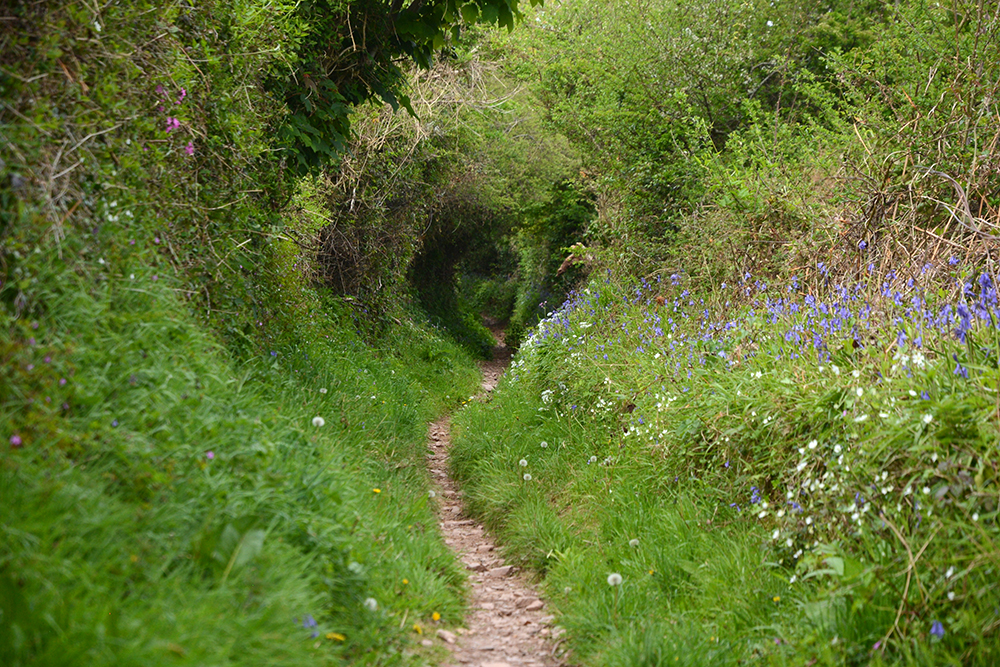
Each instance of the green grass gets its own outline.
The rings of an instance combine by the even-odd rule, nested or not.
[[[169,276],[158,275],[138,257],[117,267],[85,260],[62,261],[54,254],[31,255],[33,271],[48,278],[29,293],[35,312],[18,318],[5,309],[2,423],[5,445],[0,456],[0,656],[2,664],[301,664],[306,661],[388,664],[402,662],[408,633],[436,611],[452,624],[463,618],[463,575],[440,538],[427,499],[428,482],[423,461],[427,422],[476,388],[477,374],[466,354],[414,322],[374,347],[322,314],[300,324],[297,346],[283,346],[252,359],[234,359],[188,313]],[[316,629],[302,627],[307,614],[317,621]],[[365,606],[366,597],[378,602],[374,612]]]
[[[707,337],[700,311],[722,307],[666,287],[595,282],[571,303],[541,323],[489,401],[474,403],[457,414],[453,469],[473,510],[499,535],[509,555],[540,574],[577,660],[586,665],[869,665],[993,665],[998,658],[1000,619],[996,517],[997,416],[988,324],[972,330],[968,347],[927,327],[920,364],[910,359],[911,349],[873,343],[849,353],[829,339],[832,360],[797,355],[784,334],[802,311],[772,319],[763,305],[730,308],[720,320],[739,324]],[[969,380],[954,371],[953,353],[970,369]],[[885,335],[877,316],[867,337]],[[670,295],[664,307],[655,302],[656,293]],[[619,587],[608,584],[612,573],[622,576]],[[885,321],[898,323],[888,308]]]

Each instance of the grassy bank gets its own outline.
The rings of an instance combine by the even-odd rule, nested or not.
[[[997,587],[997,414],[996,274],[951,260],[938,266],[904,267],[884,276],[863,268],[856,279],[839,285],[821,264],[804,277],[773,284],[745,275],[704,295],[688,293],[681,275],[654,284],[598,279],[543,322],[521,351],[491,401],[470,406],[458,415],[454,469],[474,510],[502,535],[511,553],[542,576],[576,656],[587,665],[875,664],[988,665],[997,661],[1000,593]]]
[[[400,662],[406,635],[436,612],[455,622],[462,616],[462,575],[436,533],[422,457],[427,421],[475,387],[476,373],[467,357],[452,344],[415,325],[376,347],[366,344],[348,327],[318,313],[299,328],[300,345],[276,347],[258,358],[236,361],[187,313],[171,279],[139,261],[111,265],[96,258],[61,267],[55,255],[37,261],[38,270],[54,272],[46,283],[43,315],[4,321],[12,336],[4,342],[3,454],[0,460],[0,614],[0,657],[4,664],[300,664],[307,661],[389,664]]]
[[[474,390],[478,378],[470,357],[427,325],[426,318],[400,304],[392,313],[368,313],[351,297],[335,297],[317,284],[315,237],[327,210],[274,154],[273,139],[286,114],[275,81],[303,62],[295,42],[311,28],[288,2],[271,14],[263,4],[175,4],[21,3],[5,12],[0,48],[0,454],[0,665],[407,664],[408,643],[435,614],[454,622],[462,617],[462,574],[437,534],[422,457],[428,422]]]

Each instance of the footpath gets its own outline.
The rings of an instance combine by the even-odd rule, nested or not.
[[[430,425],[427,459],[439,504],[439,524],[446,543],[453,549],[469,571],[471,612],[464,627],[454,633],[440,629],[437,635],[452,651],[452,661],[441,666],[457,664],[475,667],[561,667],[566,664],[560,639],[561,629],[552,625],[553,617],[547,613],[546,604],[524,574],[515,567],[504,562],[492,538],[481,524],[465,515],[462,499],[462,493],[449,475],[450,419],[446,417]],[[500,340],[492,361],[482,363],[484,393],[492,392],[510,361],[510,350]]]

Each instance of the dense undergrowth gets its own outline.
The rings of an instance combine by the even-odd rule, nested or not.
[[[746,275],[708,295],[691,294],[679,276],[654,284],[596,280],[543,322],[524,347],[492,399],[461,412],[453,461],[475,511],[503,536],[512,554],[539,572],[585,665],[727,664],[994,664],[1000,649],[996,541],[998,396],[996,273],[968,269],[956,261],[908,275],[872,275],[862,283],[840,285],[831,280],[769,284]]]
[[[422,457],[427,422],[473,391],[478,376],[467,353],[429,324],[418,308],[398,300],[391,311],[368,312],[361,301],[319,285],[315,241],[328,215],[314,182],[295,177],[295,142],[282,131],[294,86],[314,64],[302,41],[312,34],[302,3],[116,3],[99,7],[76,3],[4,4],[0,51],[0,432],[0,663],[7,665],[132,664],[396,664],[409,662],[411,639],[438,618],[457,623],[463,611],[463,575],[437,533]]]
[[[533,332],[492,400],[462,411],[453,462],[474,510],[505,538],[510,553],[542,575],[578,660],[593,665],[741,664],[995,664],[1000,650],[1000,593],[997,589],[997,434],[1000,430],[997,332],[997,80],[997,8],[980,3],[739,3],[562,3],[534,13],[529,29],[500,44],[510,70],[534,87],[549,121],[581,149],[583,183],[595,193],[597,214],[571,247],[572,259],[591,268],[591,281]]]
[[[408,631],[437,612],[454,621],[462,617],[462,576],[437,534],[421,457],[427,421],[450,402],[447,393],[474,386],[475,372],[454,345],[416,327],[375,349],[323,315],[301,325],[299,345],[277,347],[259,358],[235,360],[187,314],[170,281],[139,262],[101,263],[96,260],[58,268],[43,260],[34,266],[53,269],[51,287],[38,297],[48,313],[16,321],[6,316],[12,336],[4,345],[4,459],[0,477],[3,538],[0,651],[4,664],[298,664],[310,660],[389,664],[400,659]]]
[[[550,3],[510,40],[479,32],[474,21],[513,26],[515,0],[242,2],[5,3],[0,34],[0,413],[0,661],[4,664],[391,664],[408,661],[408,643],[431,622],[461,618],[461,574],[435,533],[420,456],[426,421],[474,390],[470,354],[484,355],[491,342],[479,313],[507,322],[510,343],[527,342],[495,398],[461,413],[455,465],[474,510],[505,538],[512,553],[542,574],[576,656],[587,664],[993,664],[998,659],[997,512],[998,353],[996,323],[998,10],[983,2],[610,2]],[[535,323],[590,273],[590,284],[533,330]],[[400,57],[426,65],[437,51],[440,63],[417,75],[403,70]],[[361,104],[375,98],[415,116]]]

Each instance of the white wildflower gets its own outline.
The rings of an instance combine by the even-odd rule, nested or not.
[[[608,585],[613,586],[619,586],[622,582],[622,576],[617,573],[612,573],[608,575],[607,580]]]
[[[315,427],[321,427],[325,425],[325,420],[321,416],[317,416],[312,419],[312,425]]]

